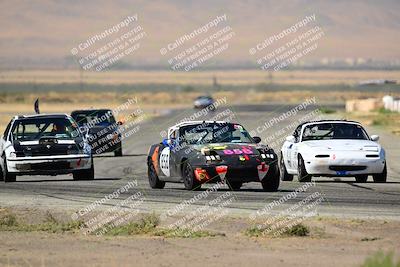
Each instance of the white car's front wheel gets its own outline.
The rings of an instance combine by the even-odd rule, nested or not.
[[[92,157],[91,160],[91,168],[86,170],[79,170],[74,172],[73,175],[73,179],[76,180],[94,180],[94,162]]]
[[[305,167],[304,161],[301,155],[299,155],[298,160],[298,178],[299,182],[310,182],[312,178],[312,175],[308,174]]]
[[[375,183],[385,183],[387,179],[387,167],[385,162],[384,168],[382,172],[383,173],[377,174],[373,174],[373,179]]]
[[[3,160],[3,164],[4,168],[2,170],[2,174],[4,182],[8,183],[9,182],[15,182],[16,180],[16,175],[8,172],[7,165],[7,161],[4,155]]]
[[[363,183],[367,182],[368,176],[369,175],[357,175],[356,177],[355,175],[356,182],[359,183]]]
[[[292,181],[293,179],[293,175],[289,174],[287,171],[284,161],[283,155],[281,152],[280,165],[280,179],[283,181]]]

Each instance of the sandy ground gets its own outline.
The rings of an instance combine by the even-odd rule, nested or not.
[[[278,238],[264,237],[251,238],[244,235],[244,230],[250,225],[245,219],[235,218],[226,218],[210,229],[227,234],[226,236],[202,238],[168,238],[145,236],[104,237],[86,236],[80,234],[52,234],[41,232],[24,233],[20,232],[0,232],[0,266],[189,266],[323,266],[360,266],[368,256],[372,255],[379,250],[386,252],[395,251],[395,257],[399,257],[400,237],[400,222],[353,220],[341,220],[330,218],[320,218],[304,222],[311,230],[309,237],[282,237]],[[366,238],[377,240],[371,241],[361,241]]]

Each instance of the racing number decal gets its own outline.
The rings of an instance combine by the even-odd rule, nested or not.
[[[160,167],[163,173],[168,177],[170,176],[170,170],[169,166],[170,156],[170,151],[169,147],[165,147],[162,151],[160,157]]]
[[[227,149],[223,150],[223,153],[227,155],[231,155],[236,154],[236,155],[245,154],[251,154],[249,155],[253,154],[253,150],[252,152],[251,148],[243,146],[242,149]]]

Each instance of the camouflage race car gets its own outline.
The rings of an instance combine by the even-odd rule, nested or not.
[[[151,146],[147,158],[149,184],[153,188],[164,188],[166,182],[183,182],[186,189],[191,190],[199,189],[203,183],[225,181],[232,190],[239,190],[244,182],[261,182],[264,191],[277,191],[279,184],[279,174],[278,159],[276,153],[267,146],[258,143],[262,140],[258,137],[253,137],[239,124],[220,121],[191,121],[177,124],[168,129],[168,138],[157,144]]]

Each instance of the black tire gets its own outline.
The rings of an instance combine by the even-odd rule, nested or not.
[[[237,191],[240,190],[241,186],[242,188],[243,183],[241,182],[229,182],[228,180],[228,184],[229,188],[233,191]]]
[[[279,169],[278,164],[273,164],[270,168],[268,172],[266,177],[261,181],[262,187],[265,192],[275,192],[278,190],[280,182],[280,173]]]
[[[123,156],[122,149],[122,143],[119,143],[119,144],[116,150],[114,150],[114,156],[117,157],[121,157]]]
[[[373,179],[375,183],[386,183],[387,177],[387,167],[385,162],[384,168],[382,172],[383,173],[377,174],[373,174]]]
[[[3,155],[3,161],[4,167],[2,171],[2,176],[5,183],[14,182],[16,182],[16,174],[9,173],[7,169],[6,159]]]
[[[165,182],[160,180],[153,164],[150,159],[148,166],[148,174],[149,184],[151,188],[156,189],[163,189],[165,186]]]
[[[299,155],[298,160],[298,181],[301,182],[311,182],[312,178],[312,175],[308,174],[305,168],[304,161],[301,155]]]
[[[76,180],[94,180],[94,162],[92,157],[91,162],[92,160],[91,168],[86,170],[82,170],[76,171],[73,173],[73,179]]]
[[[183,181],[184,183],[185,189],[190,190],[199,190],[201,187],[201,183],[196,179],[194,175],[194,171],[190,164],[186,161],[183,165],[182,174]]]
[[[359,183],[363,183],[367,182],[368,176],[369,175],[357,175],[356,177],[355,175],[356,182]]]
[[[283,181],[293,181],[293,175],[292,175],[287,172],[286,165],[285,167],[283,156],[281,152],[280,165],[280,179]]]
[[[4,177],[3,170],[1,166],[1,163],[0,166],[0,181],[4,181]]]

